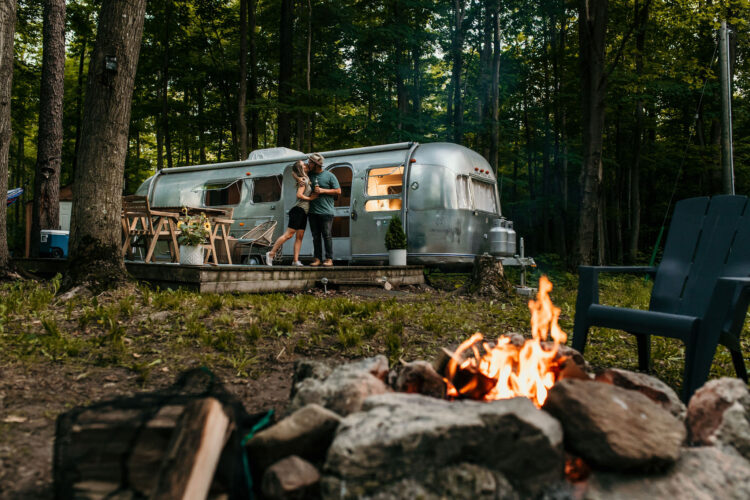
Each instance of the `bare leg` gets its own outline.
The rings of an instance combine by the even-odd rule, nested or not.
[[[299,261],[299,255],[305,230],[301,229],[296,231],[296,238],[294,244],[294,258],[293,262]]]
[[[285,232],[277,239],[272,248],[269,252],[271,257],[275,257],[278,250],[284,242],[292,238],[295,233],[295,229],[287,228]]]

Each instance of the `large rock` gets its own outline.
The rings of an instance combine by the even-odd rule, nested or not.
[[[544,481],[559,479],[563,471],[562,428],[556,420],[534,406],[528,399],[518,398],[487,403],[471,401],[450,402],[415,394],[391,393],[367,398],[362,412],[351,414],[341,422],[328,453],[322,484],[323,498],[355,498],[376,493],[382,485],[395,483],[405,479],[415,479],[418,483],[431,472],[443,467],[468,462],[478,463],[490,470],[502,473],[524,491],[536,490]]]
[[[388,360],[381,355],[340,366],[333,370],[324,380],[311,376],[303,379],[293,387],[293,399],[288,410],[294,411],[308,404],[314,403],[329,409],[343,416],[359,411],[364,401],[368,396],[385,393],[389,390],[384,382],[388,373]]]
[[[589,500],[677,499],[700,499],[745,500],[750,498],[750,463],[735,453],[725,453],[716,447],[685,448],[677,464],[662,475],[639,475],[596,472],[590,477],[582,497]]]
[[[695,393],[689,402],[688,408],[687,423],[691,441],[696,444],[703,445],[716,445],[733,448],[746,458],[750,460],[750,392],[743,380],[732,378],[721,378],[707,383]]]
[[[380,488],[378,492],[371,497],[364,497],[368,500],[410,500],[414,499],[427,500],[459,499],[464,498],[476,500],[516,500],[520,497],[505,477],[500,473],[475,464],[464,463],[453,466],[449,466],[426,472],[425,477],[404,479],[390,485]]]
[[[416,361],[397,366],[389,375],[391,387],[397,392],[401,392],[421,394],[438,398],[444,398],[446,391],[446,384],[443,378],[436,372],[431,364],[425,361]]]
[[[574,379],[564,379],[553,386],[543,408],[557,418],[563,426],[566,448],[585,459],[594,467],[618,470],[651,470],[663,468],[675,462],[679,457],[681,445],[685,439],[686,431],[682,422],[641,393],[599,382]]]
[[[665,409],[681,420],[685,419],[687,409],[673,389],[660,380],[654,377],[643,373],[639,373],[626,370],[613,368],[604,371],[596,376],[597,381],[609,383],[626,389],[638,391],[657,403]]]
[[[261,485],[264,498],[271,499],[304,499],[316,496],[320,475],[318,471],[313,465],[297,456],[292,455],[274,464],[265,471]]]
[[[313,462],[322,463],[341,419],[340,416],[316,404],[311,404],[303,407],[269,428],[265,429],[254,436],[247,444],[247,450],[253,464],[262,469],[283,458],[292,455],[297,455]]]

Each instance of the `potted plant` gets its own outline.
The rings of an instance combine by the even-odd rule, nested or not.
[[[407,240],[400,218],[395,214],[391,219],[385,237],[385,245],[389,252],[389,265],[394,266],[405,266],[407,261]]]
[[[204,245],[207,241],[210,233],[211,227],[206,215],[202,213],[197,216],[188,216],[187,209],[183,209],[184,216],[180,218],[177,224],[178,232],[177,240],[180,246],[180,264],[193,265],[202,265],[204,258]]]

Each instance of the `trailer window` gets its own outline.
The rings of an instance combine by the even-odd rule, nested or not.
[[[241,179],[228,181],[215,181],[205,184],[203,189],[205,193],[204,200],[204,205],[209,207],[212,206],[219,206],[238,205],[241,199],[242,189],[243,184]]]
[[[457,177],[457,181],[456,185],[457,189],[457,199],[458,209],[471,209],[472,207],[471,197],[470,190],[470,180],[468,176],[461,175]]]
[[[473,191],[474,207],[476,210],[493,213],[497,213],[494,184],[480,181],[473,179],[472,181]]]
[[[367,186],[367,196],[383,196],[399,194],[402,192],[404,166],[394,166],[392,167],[384,167],[371,169],[368,173]]]
[[[262,177],[253,179],[253,203],[259,203],[276,202],[280,200],[282,191],[282,175],[277,175],[275,176]]]

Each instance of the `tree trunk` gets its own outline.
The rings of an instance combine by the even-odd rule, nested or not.
[[[279,76],[278,99],[278,117],[277,124],[278,128],[277,141],[277,146],[291,147],[291,115],[290,111],[292,95],[293,51],[293,40],[292,36],[293,22],[292,0],[282,0],[281,9],[280,38],[280,53]]]
[[[161,124],[162,134],[166,157],[166,163],[168,169],[173,167],[172,149],[169,126],[169,109],[168,92],[169,70],[169,39],[170,33],[169,28],[171,21],[171,5],[173,0],[165,0],[165,6],[162,35],[162,57],[161,80]]]
[[[607,82],[604,63],[608,5],[608,0],[581,0],[579,4],[579,30],[582,92],[583,155],[580,180],[581,198],[577,244],[577,256],[580,264],[589,265],[596,262],[595,241],[599,208],[598,204],[602,174],[602,148],[605,113],[605,101]]]
[[[257,93],[257,59],[255,31],[256,27],[256,18],[257,0],[249,0],[249,9],[248,7],[250,40],[249,41],[250,59],[250,75],[249,98],[251,107],[250,114],[250,125],[251,147],[252,151],[259,147],[258,127],[258,111],[256,105]]]
[[[492,68],[490,113],[491,119],[491,128],[489,142],[489,161],[493,171],[497,176],[499,164],[498,141],[499,143],[499,79],[501,55],[500,34],[500,19],[499,14],[501,6],[499,0],[498,1],[492,13],[493,19],[493,51]]]
[[[451,87],[453,91],[453,139],[456,143],[461,144],[463,140],[463,104],[461,84],[461,76],[463,65],[463,43],[464,39],[463,26],[463,22],[466,8],[464,0],[454,0],[454,20],[453,61],[451,80]]]
[[[239,69],[239,87],[238,98],[237,121],[237,131],[239,138],[240,159],[243,160],[248,157],[248,152],[247,129],[245,116],[247,84],[247,0],[240,0],[240,46]]]
[[[14,33],[16,18],[16,0],[3,0],[0,4],[0,197],[7,198],[8,184],[8,154],[12,134],[11,125],[11,97],[13,70],[13,51]],[[9,253],[7,241],[7,203],[0,203],[0,273],[6,273],[9,266]]]
[[[642,146],[644,104],[643,99],[640,95],[636,102],[634,130],[633,134],[634,142],[634,156],[630,173],[630,210],[629,215],[630,237],[628,244],[628,262],[633,263],[637,258],[641,216],[640,195],[640,169]],[[635,57],[636,67],[636,73],[639,80],[643,77],[643,55],[645,43],[645,32],[648,19],[648,5],[644,6],[643,13],[639,9],[639,1],[636,0],[634,9],[636,26],[636,53]]]
[[[31,256],[39,256],[40,234],[41,229],[59,229],[59,200],[60,178],[63,135],[63,96],[65,57],[65,0],[44,0],[43,52],[38,133],[31,232]]]
[[[87,50],[87,39],[83,38],[79,60],[76,93],[76,132],[72,170],[74,175],[75,171],[77,168],[77,159],[80,142],[82,119],[83,97],[84,74],[85,58]]]
[[[108,286],[123,279],[125,272],[121,251],[120,212],[125,158],[126,154],[133,88],[142,37],[146,0],[104,0],[99,15],[97,36],[91,59],[84,110],[84,117],[78,169],[75,176],[73,191],[73,211],[70,244],[69,273],[66,279],[66,287],[87,282],[95,287]]]

